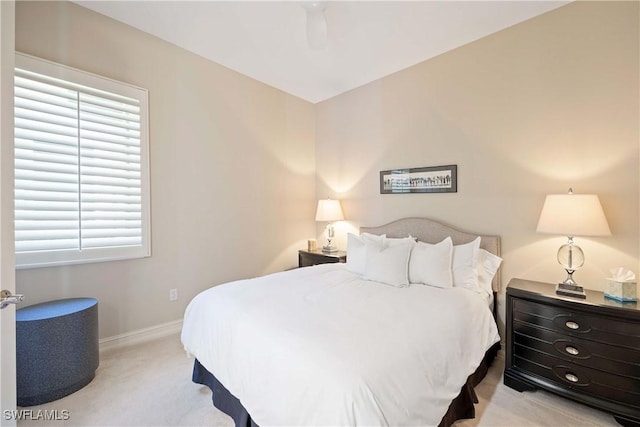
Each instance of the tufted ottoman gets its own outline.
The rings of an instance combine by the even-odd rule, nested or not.
[[[73,298],[47,302],[26,307],[16,311],[16,338],[17,402],[18,406],[32,406],[62,398],[82,388],[92,381],[99,363],[98,332],[98,301],[92,298]]]

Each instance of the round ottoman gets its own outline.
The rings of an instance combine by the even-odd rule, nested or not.
[[[16,311],[16,358],[17,380],[17,406],[32,406],[62,398],[80,389],[92,381],[99,363],[98,330],[98,301],[92,298],[73,298],[47,302],[26,307]]]

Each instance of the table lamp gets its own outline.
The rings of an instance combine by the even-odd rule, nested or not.
[[[343,220],[344,218],[340,203],[338,200],[326,199],[324,200],[319,200],[317,208],[316,217],[316,222],[328,222],[325,231],[327,240],[327,244],[321,248],[324,253],[330,253],[337,252],[337,248],[333,245],[332,240],[336,234],[333,226],[333,222]]]
[[[539,233],[564,235],[568,237],[568,242],[559,248],[557,256],[558,262],[566,269],[568,277],[556,286],[556,294],[581,298],[586,298],[583,287],[578,285],[573,279],[572,275],[575,271],[583,266],[585,258],[582,249],[572,241],[575,236],[607,236],[611,234],[605,215],[597,195],[589,194],[574,194],[570,187],[568,194],[554,195],[547,195],[540,216],[536,231]]]

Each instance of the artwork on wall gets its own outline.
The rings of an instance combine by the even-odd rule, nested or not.
[[[434,193],[457,192],[457,165],[440,166],[389,170],[380,172],[380,194],[425,193]]]

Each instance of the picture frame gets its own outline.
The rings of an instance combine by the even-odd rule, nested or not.
[[[457,192],[457,165],[446,165],[442,166],[437,166],[414,168],[396,169],[380,171],[380,194],[432,193],[453,193]]]

